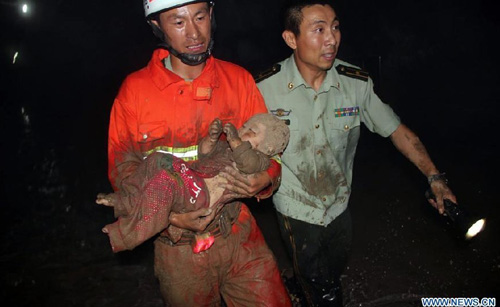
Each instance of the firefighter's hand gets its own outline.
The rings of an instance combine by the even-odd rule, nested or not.
[[[102,205],[110,207],[114,207],[114,205],[112,195],[114,193],[109,194],[103,193],[99,193],[97,196],[96,203]]]
[[[169,218],[169,222],[176,227],[196,232],[200,232],[204,230],[213,220],[215,216],[216,211],[208,208],[202,208],[192,212],[182,213],[177,213],[171,212]]]
[[[221,183],[220,186],[225,189],[229,191],[229,195],[234,199],[241,198],[249,198],[254,196],[262,190],[271,184],[271,180],[267,172],[265,171],[249,175],[243,174],[233,167],[226,166],[220,174],[223,178],[227,179],[227,183]]]
[[[444,181],[440,180],[437,180],[432,182],[430,186],[436,200],[432,199],[428,200],[430,204],[438,210],[440,214],[444,214],[444,206],[443,199],[448,199],[455,203],[457,203],[456,197],[455,196]]]

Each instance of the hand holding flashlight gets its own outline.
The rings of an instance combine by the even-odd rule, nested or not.
[[[470,214],[463,206],[460,206],[448,198],[445,198],[442,200],[444,212],[458,229],[460,231],[460,235],[466,240],[470,240],[483,230],[485,225],[486,220],[484,218],[480,218],[475,215]],[[431,201],[436,202],[436,197],[430,188],[425,194],[428,201],[432,203]]]
[[[445,207],[444,200],[447,199],[456,204],[457,202],[456,197],[451,190],[447,185],[448,181],[446,178],[444,173],[440,173],[438,174],[432,175],[428,177],[428,181],[431,191],[434,196],[433,198],[427,198],[430,204],[439,211],[440,215],[445,213]]]

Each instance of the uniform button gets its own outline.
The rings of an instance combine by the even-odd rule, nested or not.
[[[294,85],[291,81],[289,84],[288,82],[288,87],[289,89],[293,89]]]
[[[324,203],[326,201],[326,197],[323,197],[322,200]]]
[[[321,126],[318,124],[314,126],[316,127],[315,128],[317,129]]]
[[[183,90],[180,90],[179,93],[181,96],[183,94]]]
[[[318,150],[317,153],[317,155],[321,155],[322,151],[320,150]]]
[[[345,125],[344,128],[345,130],[349,130],[349,126],[347,125]]]
[[[314,95],[313,100],[316,101],[317,99],[317,95]]]
[[[144,140],[148,138],[148,135],[146,134],[144,134],[143,137]]]
[[[324,221],[321,221],[319,222],[321,226],[322,225],[324,224]]]

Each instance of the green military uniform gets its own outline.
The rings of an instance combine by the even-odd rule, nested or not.
[[[278,212],[278,220],[282,237],[293,259],[295,271],[309,305],[316,306],[342,306],[342,295],[340,277],[346,265],[350,249],[352,233],[350,216],[347,207],[351,191],[353,163],[362,123],[371,131],[386,137],[392,134],[400,124],[400,120],[390,107],[382,102],[373,91],[373,84],[367,73],[343,61],[336,59],[333,68],[328,71],[320,89],[316,91],[306,83],[298,70],[293,56],[274,66],[258,85],[270,112],[287,122],[290,129],[290,141],[282,156],[282,181],[280,187],[273,197],[273,201]]]
[[[343,61],[336,59],[333,66],[338,69],[330,69],[318,92],[306,84],[298,70],[293,56],[280,63],[280,71],[257,84],[271,113],[288,122],[290,130],[290,142],[282,156],[282,183],[273,200],[277,210],[286,216],[316,225],[326,226],[346,209],[351,191],[352,174],[354,157],[360,133],[360,123],[364,123],[369,130],[386,137],[392,134],[400,124],[399,118],[388,105],[383,103],[373,91],[373,83],[366,73]]]

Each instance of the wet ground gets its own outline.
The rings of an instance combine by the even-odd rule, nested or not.
[[[383,97],[421,138],[440,170],[446,172],[460,204],[487,218],[486,230],[473,241],[464,244],[447,218],[439,216],[425,201],[426,179],[396,151],[389,141],[363,130],[355,164],[353,195],[350,205],[354,230],[353,251],[343,279],[345,306],[421,306],[420,297],[500,297],[500,206],[496,195],[498,187],[498,149],[499,64],[491,38],[500,28],[492,17],[494,11],[462,6],[456,2],[418,9],[413,19],[404,14],[389,14],[377,22],[380,27],[355,28],[357,17],[372,18],[371,9],[351,14],[345,24],[343,58],[369,68]],[[30,31],[18,33],[25,46],[16,65],[2,61],[0,119],[1,152],[0,179],[2,222],[0,226],[0,301],[7,306],[162,306],[152,267],[152,241],[148,242],[133,251],[112,255],[107,238],[99,229],[113,220],[112,211],[94,204],[95,194],[111,190],[106,175],[106,130],[111,102],[124,76],[145,64],[154,45],[149,30],[142,22],[140,6],[125,6],[121,15],[106,13],[99,2],[77,12],[68,2],[53,1],[53,9],[43,11],[53,24],[34,19],[29,25]],[[262,23],[245,23],[245,16],[256,14],[263,20],[272,20],[273,10],[248,10],[248,2],[225,1],[232,10],[221,11],[219,27],[235,31],[220,32],[217,55],[250,68],[265,56],[269,63],[281,48],[265,45],[267,37],[255,37],[252,43],[248,27],[275,39],[280,33],[264,30]],[[292,268],[280,240],[272,204],[264,202],[250,206],[284,274]],[[243,11],[240,24],[230,24],[224,14],[236,14],[238,7]],[[390,27],[406,18],[407,23],[417,20],[419,32],[407,26]],[[374,60],[373,52],[383,52],[382,65],[369,67]],[[361,44],[352,38],[366,32],[375,34]],[[2,28],[9,26],[11,19],[2,18]],[[431,33],[438,34],[426,40],[419,39]],[[105,4],[116,9],[119,1]],[[5,34],[2,41],[10,41],[11,36]]]
[[[448,107],[453,113],[439,121],[433,115],[421,120],[426,112],[424,101],[413,111],[418,118],[408,117],[442,170],[446,171],[460,203],[488,218],[486,230],[471,242],[464,244],[447,218],[440,217],[424,201],[425,181],[415,168],[396,152],[390,142],[363,130],[356,162],[351,208],[354,228],[354,238],[352,255],[343,279],[346,306],[420,306],[420,297],[498,297],[500,282],[499,208],[495,193],[498,186],[497,171],[498,147],[491,131],[495,118],[476,120],[472,119],[466,127],[459,122],[469,117],[462,112],[462,107]],[[5,196],[1,223],[1,297],[6,306],[161,306],[161,300],[152,269],[152,241],[132,251],[112,255],[105,235],[100,232],[101,227],[113,219],[110,210],[93,204],[97,192],[110,191],[106,177],[105,148],[95,152],[81,151],[94,140],[78,138],[80,144],[51,148],[32,138],[38,131],[24,131],[24,142],[5,173],[2,192]],[[250,206],[278,260],[281,271],[290,272],[291,266],[279,237],[272,205],[266,202]],[[494,112],[486,103],[480,113],[487,114]],[[102,128],[90,134],[102,133]],[[435,108],[435,114],[443,112]]]

